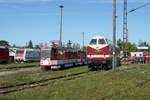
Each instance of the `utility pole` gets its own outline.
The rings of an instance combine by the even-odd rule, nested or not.
[[[112,65],[114,70],[116,66],[116,47],[115,49],[116,43],[116,0],[113,0],[113,62]]]
[[[60,24],[60,46],[62,46],[62,36],[63,26],[62,22],[63,24],[63,10],[64,6],[62,5],[58,6],[60,7],[61,11]]]
[[[122,63],[124,64],[128,64],[128,53],[127,55],[128,51],[127,47],[128,39],[128,34],[127,21],[127,13],[128,15],[127,10],[127,0],[124,0],[124,9],[123,22],[123,56]]]

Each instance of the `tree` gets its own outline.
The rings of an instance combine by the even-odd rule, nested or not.
[[[132,49],[130,50],[134,51],[138,51],[137,45],[134,43],[132,45]]]
[[[142,41],[140,40],[138,44],[140,46],[148,46],[149,47],[150,46],[146,41]]]
[[[14,43],[12,47],[15,48],[16,48],[16,45]]]
[[[129,42],[126,44],[128,52],[133,52],[138,50],[136,44],[134,42],[133,44],[130,42]],[[124,42],[120,40],[122,39],[118,39],[117,42],[118,47],[119,45],[120,50],[123,50],[124,43],[122,43]]]
[[[127,45],[127,50],[130,52],[134,52],[138,50],[136,44],[134,42],[133,44],[130,42],[128,42]]]
[[[122,51],[123,48],[123,41],[120,40],[122,39],[118,39],[117,42],[117,44]]]
[[[35,45],[34,48],[36,49],[40,49],[40,45]]]
[[[70,48],[71,48],[72,43],[70,39],[67,44],[67,47]]]
[[[29,48],[33,48],[33,44],[31,40],[30,39],[28,46],[27,47]]]
[[[6,47],[10,46],[8,41],[4,40],[0,40],[0,46],[8,46]]]

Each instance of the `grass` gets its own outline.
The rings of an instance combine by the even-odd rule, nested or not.
[[[35,66],[39,66],[39,62],[34,62],[32,63],[28,63],[18,64],[12,63],[14,64],[0,64],[0,71],[7,69],[19,68],[30,67]]]
[[[0,87],[9,86],[9,85],[13,85],[15,86],[16,84],[27,83],[35,81],[40,80],[51,78],[62,76],[67,76],[71,74],[83,72],[85,72],[89,70],[87,67],[79,67],[75,68],[72,68],[64,70],[60,71],[62,70],[56,71],[49,71],[51,70],[47,71],[42,71],[42,70],[27,72],[20,73],[4,76],[0,76]]]
[[[89,75],[85,77],[79,78],[72,80],[65,81],[61,80],[56,80],[51,82],[48,86],[38,87],[32,89],[28,89],[21,91],[0,96],[0,100],[50,100],[149,100],[150,96],[150,69],[150,64],[145,64],[147,65],[132,65],[124,66],[113,71],[114,70],[106,71],[99,71]]]

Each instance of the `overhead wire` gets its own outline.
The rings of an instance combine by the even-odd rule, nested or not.
[[[132,9],[127,13],[129,13],[133,12],[146,6],[150,5],[150,2],[146,3],[136,8]]]

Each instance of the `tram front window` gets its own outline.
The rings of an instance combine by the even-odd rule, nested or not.
[[[41,49],[41,57],[48,58],[50,58],[50,50],[43,49],[42,51]]]

